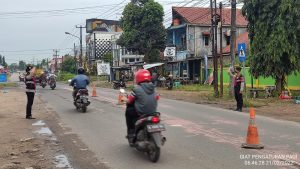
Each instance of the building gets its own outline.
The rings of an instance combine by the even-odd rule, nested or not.
[[[87,56],[90,61],[101,60],[104,55],[108,53],[112,53],[112,36],[114,36],[122,34],[122,30],[120,27],[120,21],[107,20],[103,19],[89,19],[87,20],[86,21],[86,31],[87,33],[86,38]]]
[[[138,62],[142,62],[144,58],[144,55],[139,55],[138,53],[134,53],[134,52],[128,50],[124,47],[117,45],[117,40],[120,38],[121,34],[113,36],[112,37],[112,48],[113,52],[114,64],[115,66],[119,66],[126,65]]]
[[[113,66],[119,66],[124,65],[129,63],[138,62],[142,61],[144,56],[133,53],[129,51],[123,47],[117,45],[117,41],[122,34],[122,30],[120,27],[120,21],[107,20],[101,19],[88,19],[86,22],[87,32],[86,39],[87,49],[86,53],[90,62],[97,60],[101,60],[104,55],[108,53],[112,53],[113,57]]]
[[[63,59],[64,59],[62,55],[61,57],[53,58],[48,63],[49,68],[51,73],[54,73],[59,70],[60,68],[61,70]],[[57,64],[57,71],[56,69],[56,63]]]
[[[212,57],[211,46],[211,17],[210,8],[190,7],[172,7],[172,14],[173,22],[167,30],[167,46],[176,46],[176,57],[173,58],[169,65],[169,69],[172,70],[174,76],[180,76],[178,77],[187,76],[192,80],[197,77],[202,76],[201,68],[204,67],[204,61],[206,57],[211,64],[210,58]],[[230,37],[231,9],[226,8],[222,10],[223,16],[223,32],[220,34],[223,36],[222,46],[228,53],[228,47],[230,44]],[[241,10],[237,9],[237,25],[236,34],[238,38],[241,36],[245,37],[247,29],[247,22],[241,13]],[[218,29],[218,49],[219,45],[220,33]],[[229,61],[229,56],[228,59],[224,58],[224,62]]]

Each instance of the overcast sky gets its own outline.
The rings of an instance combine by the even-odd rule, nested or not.
[[[5,56],[8,63],[16,63],[20,60],[24,60],[28,63],[34,60],[35,63],[43,58],[53,58],[53,49],[60,49],[59,55],[63,55],[67,53],[72,53],[73,43],[79,44],[79,39],[73,37],[65,34],[65,32],[69,32],[79,36],[79,30],[74,27],[81,24],[85,27],[85,20],[91,18],[113,19],[117,20],[121,17],[122,9],[130,0],[46,0],[0,0],[1,3],[0,8],[0,54]],[[183,6],[192,0],[155,0],[163,5],[168,20],[171,16],[171,6]],[[209,2],[209,0],[193,0],[196,1],[187,5],[189,6],[200,1]],[[67,9],[73,9],[78,8],[74,10],[64,10]],[[55,10],[63,10],[61,11],[53,11]]]

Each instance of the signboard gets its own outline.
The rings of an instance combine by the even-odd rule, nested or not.
[[[246,60],[246,44],[244,43],[239,43],[238,46],[238,53],[240,62],[245,62]]]
[[[167,57],[175,57],[176,55],[176,47],[166,47],[164,51],[164,56]]]
[[[0,73],[0,82],[7,82],[7,74],[3,73]]]
[[[110,75],[110,64],[108,63],[97,63],[97,71],[98,75]]]

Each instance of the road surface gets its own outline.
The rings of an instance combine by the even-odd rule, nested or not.
[[[72,88],[66,85],[59,84],[54,92],[48,86],[44,89],[39,88],[38,92],[51,108],[56,111],[62,121],[66,126],[71,128],[96,156],[100,161],[104,163],[109,167],[115,169],[215,169],[231,169],[254,168],[300,168],[300,124],[287,121],[282,121],[260,116],[256,116],[256,122],[258,129],[261,142],[266,148],[262,150],[252,150],[240,148],[241,144],[245,142],[249,118],[247,114],[208,106],[166,99],[159,100],[159,110],[162,114],[163,123],[166,125],[167,131],[163,133],[167,139],[166,145],[162,147],[161,158],[157,163],[151,163],[143,153],[135,151],[133,148],[129,147],[125,137],[126,131],[124,113],[125,108],[124,105],[116,105],[117,101],[118,91],[116,90],[98,88],[97,93],[98,97],[91,98],[91,104],[88,108],[87,113],[81,113],[76,111],[73,105],[71,94]],[[291,158],[287,160],[287,155]]]

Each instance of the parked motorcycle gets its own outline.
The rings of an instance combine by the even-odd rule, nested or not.
[[[166,84],[167,88],[167,89],[172,90],[173,88],[173,80],[168,80]]]
[[[131,132],[133,133],[132,137],[127,137],[130,146],[135,148],[139,151],[147,153],[147,154],[149,158],[152,162],[156,162],[159,160],[160,154],[160,150],[161,146],[163,146],[166,141],[166,138],[160,133],[165,130],[165,125],[160,123],[160,114],[161,113],[157,112],[156,113],[148,114],[143,115],[139,117],[135,123],[135,130]],[[124,93],[125,89],[120,89],[120,93]]]
[[[122,88],[126,88],[126,83],[123,81],[113,81],[113,88],[116,89]]]
[[[86,89],[79,89],[76,95],[74,102],[74,104],[77,110],[82,110],[80,111],[85,112],[87,111],[87,107],[90,103],[90,101],[88,99],[88,90]]]

